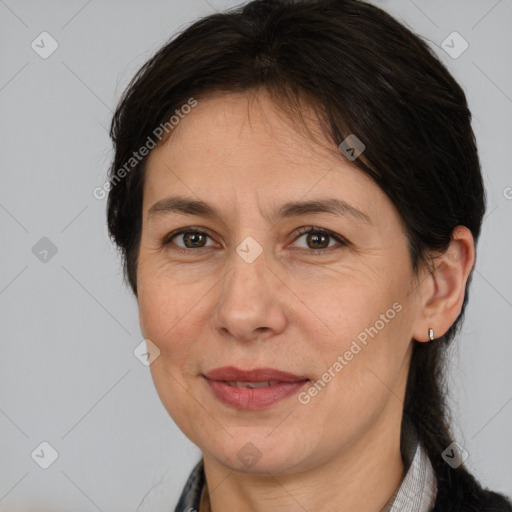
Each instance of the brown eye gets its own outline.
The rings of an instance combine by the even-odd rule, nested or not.
[[[329,245],[329,236],[322,233],[317,233],[311,232],[306,235],[306,242],[311,248],[316,249],[326,249]]]
[[[338,243],[338,245],[347,246],[348,242],[342,237],[330,231],[313,227],[303,228],[300,231],[301,234],[296,238],[296,241],[302,238],[304,238],[306,246],[301,247],[312,252],[321,252],[332,248],[334,246],[329,242],[333,241]]]
[[[184,245],[188,248],[192,248],[203,247],[206,242],[206,235],[196,232],[189,232],[191,233],[186,233],[182,235],[181,234]]]
[[[165,237],[162,242],[162,246],[168,246],[175,245],[176,249],[184,252],[211,247],[213,244],[207,245],[207,240],[212,238],[207,234],[199,230],[183,229],[176,232],[171,233]],[[213,243],[214,246],[218,244]]]

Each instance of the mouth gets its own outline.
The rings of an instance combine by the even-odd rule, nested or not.
[[[222,381],[229,385],[240,388],[249,388],[251,389],[260,388],[279,385],[280,381],[273,381],[251,382],[229,381]]]
[[[290,373],[270,368],[261,368],[249,370],[243,370],[233,367],[221,367],[202,375],[215,397],[224,404],[237,409],[253,410],[266,408],[286,398],[299,391],[310,379]]]

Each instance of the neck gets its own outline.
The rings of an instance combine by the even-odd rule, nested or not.
[[[256,475],[234,471],[208,456],[204,456],[204,468],[209,490],[209,499],[211,512],[221,512],[225,510],[247,510],[253,512],[295,512],[300,509],[318,512],[372,512],[379,511],[385,506],[403,478],[404,467],[400,451],[400,426],[401,414],[397,414],[396,406],[394,410],[384,414],[377,423],[346,450],[331,459],[326,463],[312,468],[300,473],[281,475]]]

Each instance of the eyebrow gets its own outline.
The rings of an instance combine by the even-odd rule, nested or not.
[[[371,218],[365,213],[354,207],[342,199],[334,198],[319,199],[304,201],[293,201],[285,203],[271,213],[270,218],[273,221],[298,216],[304,216],[310,214],[326,213],[338,216],[348,216],[368,224],[373,225]],[[157,202],[150,207],[147,214],[148,219],[157,216],[170,214],[174,213],[199,216],[209,218],[220,217],[219,213],[214,207],[203,201],[180,196],[171,196],[163,199]]]

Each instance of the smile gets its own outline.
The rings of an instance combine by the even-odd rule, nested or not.
[[[223,367],[206,373],[203,377],[216,399],[224,404],[237,409],[254,410],[266,408],[298,392],[310,379],[270,368],[265,368],[250,370],[242,370],[232,367]]]

